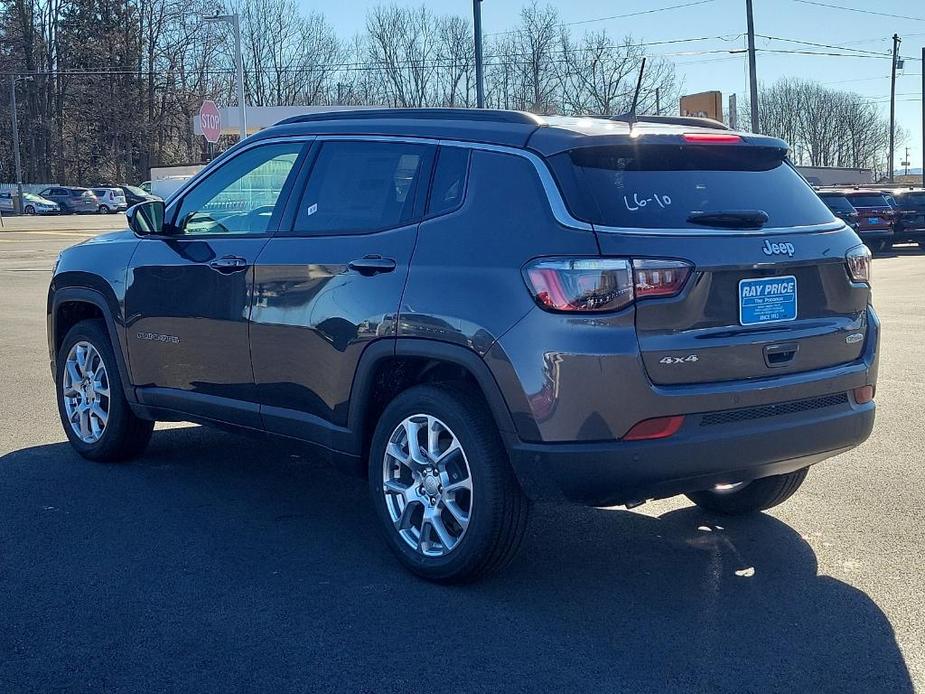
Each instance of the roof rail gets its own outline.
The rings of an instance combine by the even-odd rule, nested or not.
[[[492,122],[538,126],[544,124],[544,120],[533,114],[521,111],[455,108],[362,108],[354,110],[336,110],[312,113],[295,116],[279,121],[276,125],[337,120],[402,119],[443,120],[456,120]]]
[[[721,122],[710,118],[645,115],[622,114],[609,117],[609,120],[625,122],[651,123],[671,125],[680,125],[725,130],[730,130],[730,128]]]

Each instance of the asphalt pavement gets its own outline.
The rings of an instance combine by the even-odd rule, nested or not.
[[[363,481],[343,476],[288,445],[187,425],[159,425],[145,457],[128,465],[88,463],[70,451],[57,417],[45,338],[45,298],[56,251],[125,219],[95,217],[4,221],[0,245],[0,692],[79,692],[518,691],[905,692],[925,689],[925,308],[925,255],[910,247],[874,261],[875,303],[884,324],[876,426],[872,438],[858,449],[813,468],[799,493],[783,506],[753,518],[728,520],[706,515],[682,499],[653,502],[633,510],[537,505],[522,552],[506,573],[464,588],[431,585],[405,573],[381,543]]]

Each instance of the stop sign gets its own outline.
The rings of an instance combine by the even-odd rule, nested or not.
[[[202,103],[199,113],[199,117],[202,133],[208,142],[213,143],[217,142],[221,133],[221,119],[219,110],[215,103],[211,100],[207,100]]]

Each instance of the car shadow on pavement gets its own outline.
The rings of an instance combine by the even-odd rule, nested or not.
[[[429,584],[403,571],[380,540],[364,481],[342,475],[283,444],[191,427],[156,431],[145,457],[129,465],[99,465],[82,460],[64,443],[19,450],[0,457],[0,681],[13,690],[344,691],[615,690],[660,691],[913,691],[909,674],[886,616],[864,592],[818,572],[814,551],[793,529],[769,515],[728,521],[688,507],[656,517],[625,511],[539,504],[520,555],[505,573],[470,586],[448,587]]]

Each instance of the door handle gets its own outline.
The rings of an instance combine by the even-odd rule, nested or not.
[[[368,255],[362,258],[348,262],[348,268],[355,271],[365,276],[370,276],[381,273],[385,273],[393,271],[397,266],[396,260],[389,258],[384,258],[378,255]]]
[[[209,266],[218,271],[224,273],[231,273],[243,270],[247,267],[247,262],[245,258],[234,256],[227,256],[210,261]]]

